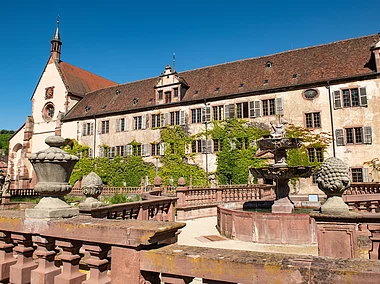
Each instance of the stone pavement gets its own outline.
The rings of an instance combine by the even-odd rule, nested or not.
[[[186,226],[182,230],[178,237],[178,243],[182,245],[219,248],[240,250],[253,251],[277,253],[295,254],[304,255],[318,255],[318,250],[317,245],[278,245],[260,244],[227,239],[220,236],[216,228],[217,221],[217,217],[209,217],[205,218],[202,218],[180,222],[186,222]]]

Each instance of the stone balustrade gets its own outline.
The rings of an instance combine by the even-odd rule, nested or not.
[[[111,196],[115,194],[141,194],[145,192],[145,187],[109,187],[105,186],[102,190],[102,195],[105,196]],[[83,196],[83,193],[81,188],[73,188],[70,193],[70,195]]]
[[[380,213],[380,183],[352,183],[350,187],[345,191],[342,197],[344,202],[348,204],[350,210],[355,211],[375,213]]]
[[[178,186],[176,191],[178,200],[177,207],[177,220],[184,220],[202,217],[212,216],[216,216],[217,210],[217,205],[224,203],[235,202],[241,202],[253,200],[273,200],[275,197],[273,186],[257,184],[258,185],[233,185],[219,186],[215,188],[205,187],[194,187]]]
[[[175,244],[178,232],[185,224],[170,222],[155,222],[135,220],[118,220],[96,219],[82,215],[68,219],[48,220],[25,219],[22,211],[0,211],[0,282],[18,284],[25,283],[106,284],[145,283],[158,284],[189,283],[195,278],[200,278],[201,283],[222,283],[227,284],[242,283],[377,283],[380,276],[380,265],[378,261],[369,261],[357,259],[337,259],[331,258],[242,251],[210,248],[181,246]],[[371,229],[377,233],[372,235],[375,242],[379,240],[379,227]]]
[[[118,274],[120,264],[130,261],[134,256],[139,254],[138,250],[158,248],[161,243],[169,244],[176,242],[177,231],[185,224],[170,222],[153,222],[134,220],[111,220],[97,219],[82,215],[68,219],[47,220],[35,219],[25,219],[22,211],[0,211],[0,282],[17,284],[26,283],[39,284],[43,283],[70,284],[78,283],[95,284],[118,283],[122,284],[129,283],[143,283],[139,281],[134,282],[126,280],[127,276]],[[129,268],[132,272],[135,268],[141,275],[139,263],[131,262]],[[89,271],[87,275],[79,271],[80,266]]]
[[[148,200],[118,204],[111,205],[94,209],[91,210],[91,216],[95,218],[119,219],[124,220],[130,219],[143,220],[170,221],[174,221],[175,219],[174,206],[177,198],[163,197],[150,195]]]

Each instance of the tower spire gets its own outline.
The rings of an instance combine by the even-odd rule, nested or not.
[[[55,32],[51,41],[51,58],[59,61],[60,60],[61,46],[62,44],[59,31],[60,17],[59,15],[58,15],[56,23],[56,28]]]

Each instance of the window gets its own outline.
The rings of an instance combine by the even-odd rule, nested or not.
[[[124,118],[120,118],[122,119],[117,119],[116,122],[116,132],[120,132],[128,130],[126,128],[126,119]]]
[[[174,98],[178,98],[178,88],[174,88],[173,91],[174,89]]]
[[[161,114],[152,114],[151,118],[152,122],[151,121],[152,127],[153,128],[160,127],[161,125]]]
[[[237,117],[240,118],[248,118],[249,116],[248,106],[248,102],[244,102],[242,103],[238,103],[236,104],[237,110]]]
[[[321,126],[320,116],[320,112],[315,112],[313,113],[306,113],[305,116],[305,120],[306,128],[320,128]]]
[[[165,102],[167,103],[171,103],[171,92],[169,91],[167,92],[165,92]]]
[[[362,168],[351,168],[352,180],[354,182],[363,182],[363,177]]]
[[[84,136],[93,135],[93,123],[84,123],[83,126],[83,131],[82,135]]]
[[[308,153],[309,161],[312,162],[323,162],[323,149],[321,148],[309,148],[307,149]]]
[[[339,90],[333,92],[334,106],[335,109],[339,109],[343,107],[344,108],[362,106],[367,106],[368,104],[367,98],[366,89],[365,87],[361,88],[354,88]]]
[[[213,140],[213,152],[217,152],[222,151],[223,147],[223,142],[222,140],[214,139]]]
[[[153,143],[151,145],[151,156],[156,156],[160,155],[161,152],[160,149],[161,144]]]
[[[134,117],[134,130],[141,129],[142,129],[142,116],[136,116],[138,117]]]
[[[158,92],[158,99],[159,101],[163,100],[163,91],[161,90],[159,91]]]
[[[192,147],[191,145],[192,153],[202,153],[202,140],[196,140],[192,141]]]
[[[267,100],[262,100],[263,114],[263,116],[274,115],[275,115],[275,99],[269,99]]]
[[[101,134],[104,134],[109,133],[109,120],[105,120],[107,121],[102,121],[101,124]]]
[[[42,111],[42,115],[43,119],[47,122],[50,122],[53,118],[55,110],[53,103],[49,102],[44,107]]]
[[[351,168],[351,176],[352,182],[369,182],[369,177],[368,168]]]
[[[336,145],[339,146],[343,146],[346,144],[372,144],[372,129],[369,125],[364,127],[357,127],[341,129],[336,129],[335,132]]]
[[[176,111],[174,112],[170,112],[170,125],[172,126],[176,125],[180,125],[180,111]]]
[[[213,111],[213,120],[218,121],[223,120],[223,106],[214,106],[212,107]]]
[[[201,123],[202,121],[202,109],[200,108],[196,108],[198,109],[192,109],[191,112],[192,119],[192,123]]]
[[[230,105],[225,105],[224,108],[224,118],[226,119],[230,119],[235,117],[235,105],[233,104],[228,104]]]

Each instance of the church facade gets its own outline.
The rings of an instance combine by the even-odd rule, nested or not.
[[[178,73],[168,65],[158,77],[125,84],[118,84],[64,62],[60,60],[61,43],[58,26],[52,41],[51,55],[32,97],[32,114],[10,140],[9,169],[13,182],[13,187],[32,187],[35,179],[26,154],[46,148],[43,140],[50,135],[61,135],[66,138],[72,138],[90,147],[89,156],[106,156],[112,158],[117,155],[142,155],[146,161],[153,162],[165,151],[165,143],[161,140],[160,131],[162,127],[180,125],[190,134],[197,134],[212,126],[212,120],[220,121],[234,117],[248,121],[269,124],[281,116],[289,123],[311,129],[315,133],[333,133],[333,143],[324,151],[317,148],[309,149],[309,158],[319,161],[330,156],[336,156],[350,165],[353,182],[379,181],[377,161],[379,157],[376,150],[380,143],[380,128],[377,117],[380,101],[380,43],[378,34],[357,38],[255,58],[242,60]],[[189,145],[187,151],[194,153],[193,163],[200,165],[209,173],[216,172],[216,155],[221,146],[219,141],[200,137],[200,139]],[[313,188],[311,178],[306,181]]]

